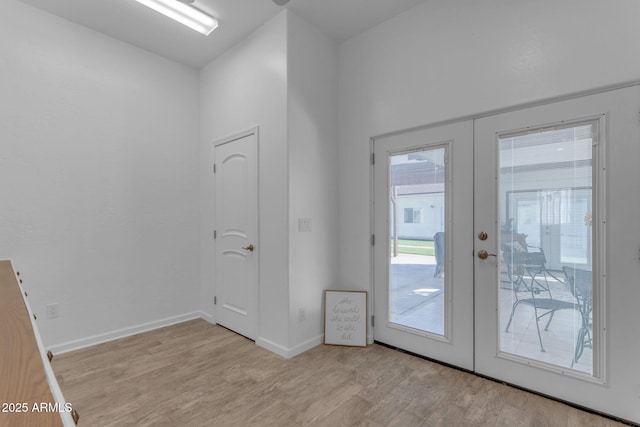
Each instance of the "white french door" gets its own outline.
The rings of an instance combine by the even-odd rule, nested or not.
[[[554,397],[635,422],[640,422],[640,376],[636,368],[640,347],[637,328],[640,323],[640,253],[640,88],[633,86],[451,124],[374,138],[373,194],[374,204],[374,340],[404,349]]]
[[[374,197],[375,203],[374,290],[375,340],[468,369],[473,369],[473,310],[472,243],[468,236],[472,233],[472,121],[435,127],[374,139]]]
[[[475,323],[475,370],[480,373],[568,401],[637,422],[640,418],[640,378],[635,367],[640,349],[637,327],[640,323],[640,312],[629,301],[640,301],[638,246],[640,242],[639,163],[640,126],[638,118],[640,99],[638,87],[631,87],[477,119],[474,128]],[[477,237],[486,232],[486,241]]]

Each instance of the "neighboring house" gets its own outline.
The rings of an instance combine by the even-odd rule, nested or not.
[[[443,153],[424,152],[393,156],[391,173],[392,201],[395,197],[395,212],[392,212],[392,218],[391,235],[394,236],[394,229],[397,225],[398,237],[403,239],[432,240],[435,233],[441,231],[445,231],[445,181],[443,161],[444,161]],[[393,221],[397,217],[397,224]]]
[[[445,230],[445,196],[444,192],[431,193],[425,192],[413,193],[411,189],[406,189],[401,186],[398,190],[398,237],[404,239],[433,240],[434,233]]]

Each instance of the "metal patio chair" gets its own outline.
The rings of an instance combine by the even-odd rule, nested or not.
[[[570,367],[577,363],[583,352],[585,347],[592,348],[593,342],[591,331],[592,327],[591,315],[592,311],[592,272],[587,270],[567,266],[563,266],[563,270],[566,278],[566,282],[569,286],[573,295],[576,299],[579,312],[581,316],[581,325],[577,335],[574,356]]]
[[[539,251],[528,251],[534,247],[528,246],[526,252],[503,251],[503,258],[508,267],[514,295],[514,301],[510,317],[505,330],[508,333],[518,306],[522,305],[531,306],[534,310],[537,330],[541,351],[545,352],[541,335],[539,322],[543,317],[549,316],[544,330],[547,331],[556,311],[567,309],[576,310],[577,306],[575,302],[554,298],[551,291],[548,280],[549,276],[557,279],[546,267],[546,258],[544,252],[541,248],[535,248]]]

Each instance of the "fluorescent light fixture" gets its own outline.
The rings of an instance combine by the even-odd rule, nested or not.
[[[180,2],[176,0],[135,0],[138,2],[194,30],[199,32],[204,35],[209,35],[212,31],[218,27],[218,21],[213,17],[189,5]]]

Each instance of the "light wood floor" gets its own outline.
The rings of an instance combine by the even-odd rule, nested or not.
[[[359,426],[623,426],[614,421],[578,410],[560,403],[377,345],[361,348],[319,346],[290,360],[284,359],[225,329],[200,320],[196,320],[54,357],[53,366],[65,397],[81,415],[79,426],[297,426],[302,425]]]

